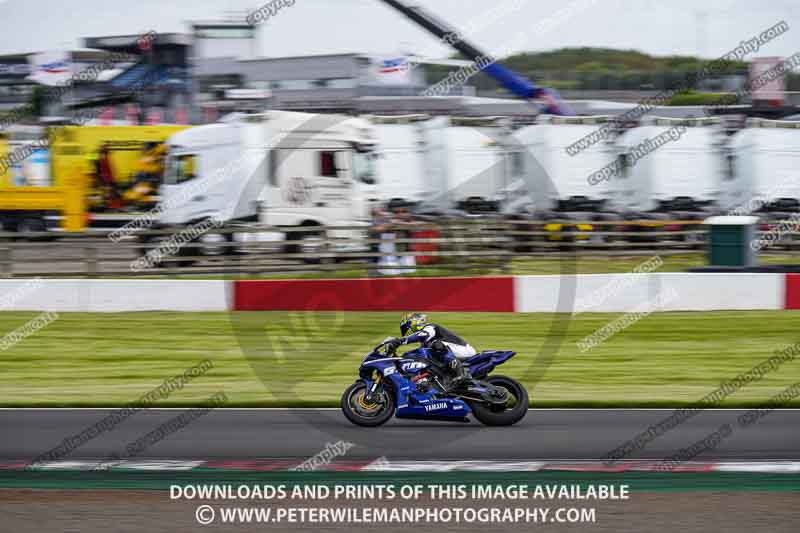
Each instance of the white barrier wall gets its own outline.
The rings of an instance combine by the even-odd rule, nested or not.
[[[677,296],[676,300],[666,303],[661,310],[676,310],[705,311],[710,310],[763,310],[784,309],[785,276],[779,273],[750,273],[744,274],[728,273],[654,273],[652,282],[660,291],[673,290]]]
[[[517,276],[514,281],[514,307],[516,312],[613,312],[737,310],[784,309],[784,275],[777,273],[658,273],[636,274],[621,274],[574,275],[570,276]]]
[[[786,275],[778,273],[649,273],[637,274],[622,274],[517,276],[513,278],[513,294],[507,291],[507,298],[513,297],[513,309],[517,312],[561,312],[570,313],[593,312],[699,311],[722,310],[768,310],[785,308]],[[233,288],[237,281],[192,280],[90,280],[13,279],[0,281],[0,311],[113,312],[138,311],[225,311],[233,309]],[[510,300],[504,309],[512,309]],[[470,306],[470,311],[481,309]]]
[[[225,311],[230,309],[230,297],[229,282],[220,280],[137,280],[43,279],[21,280],[0,280],[0,311],[112,312],[135,311]]]
[[[624,312],[638,309],[649,301],[649,292],[651,284],[647,274],[591,274],[589,275],[572,275],[556,276],[548,275],[515,277],[515,311],[520,312]]]

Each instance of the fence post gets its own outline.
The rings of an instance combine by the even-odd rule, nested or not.
[[[333,249],[332,244],[330,240],[331,236],[327,225],[322,225],[322,231],[320,236],[323,241],[323,244],[321,248],[321,254],[325,257],[320,259],[320,265],[335,264],[335,258],[327,254],[333,254]]]
[[[514,236],[504,238],[504,245],[501,249],[503,250],[503,255],[500,267],[502,273],[509,274],[512,270],[511,263],[516,252],[516,242]],[[508,236],[509,232],[513,232],[515,228],[512,223],[505,221],[507,222],[501,222],[501,227],[504,234]]]
[[[11,249],[8,247],[0,248],[0,270],[3,274],[3,277],[13,278],[13,265]]]
[[[94,243],[87,243],[84,247],[85,254],[87,267],[87,276],[92,276],[96,275],[97,271],[97,249]]]

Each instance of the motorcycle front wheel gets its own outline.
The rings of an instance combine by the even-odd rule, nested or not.
[[[519,422],[528,412],[528,394],[525,388],[517,381],[508,376],[489,376],[485,381],[492,385],[505,391],[509,397],[505,405],[498,406],[476,401],[468,402],[476,419],[485,425],[494,426],[509,426]]]
[[[346,418],[354,424],[366,427],[376,427],[382,425],[392,417],[395,407],[394,396],[384,390],[376,394],[378,398],[371,401],[366,401],[367,388],[364,382],[358,381],[346,389],[341,398],[341,409]]]

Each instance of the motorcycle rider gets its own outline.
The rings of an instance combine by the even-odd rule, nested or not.
[[[386,344],[393,350],[404,344],[419,343],[424,347],[429,348],[434,356],[449,370],[451,379],[450,386],[451,390],[467,385],[472,382],[471,376],[464,366],[461,360],[468,358],[476,354],[476,350],[460,337],[443,326],[429,322],[427,316],[421,313],[407,313],[401,318],[400,329],[402,337],[389,339]]]

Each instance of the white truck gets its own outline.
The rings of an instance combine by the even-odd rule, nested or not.
[[[163,186],[159,224],[168,226],[189,224],[204,220],[215,219],[226,222],[258,221],[266,225],[283,227],[308,226],[309,232],[287,232],[287,238],[316,238],[318,234],[312,228],[324,225],[367,225],[371,210],[364,189],[376,184],[375,157],[376,140],[371,124],[361,119],[337,115],[324,115],[277,111],[269,111],[259,114],[238,116],[221,123],[196,127],[174,134],[168,141],[168,153]]]
[[[426,199],[443,207],[466,207],[479,204],[493,204],[503,198],[503,191],[509,188],[515,180],[510,155],[516,150],[514,140],[510,137],[511,131],[509,120],[499,117],[476,118],[470,117],[436,117],[422,124],[422,142],[424,146],[424,171],[436,194]]]
[[[648,117],[641,126],[629,130],[616,140],[618,150],[625,155],[625,164],[622,170],[609,180],[615,208],[625,211],[655,211],[665,202],[685,199],[687,204],[701,205],[713,202],[718,207],[727,205],[743,194],[741,177],[730,172],[726,164],[726,150],[727,138],[717,118],[680,119]]]
[[[596,143],[575,155],[567,154],[566,147],[601,128],[610,118],[605,116],[569,117],[542,116],[538,118],[537,123],[517,130],[512,134],[522,151],[513,157],[522,160],[513,166],[522,168],[523,181],[536,210],[555,210],[559,202],[578,197],[584,197],[590,200],[609,200],[610,188],[607,181],[591,185],[587,179],[594,172],[613,162],[618,155],[613,140]]]
[[[379,144],[378,173],[381,177],[380,185],[373,190],[374,197],[382,202],[404,201],[442,209],[464,206],[465,202],[492,202],[498,200],[502,191],[512,180],[510,176],[508,137],[510,130],[503,119],[464,117],[433,117],[424,114],[412,115],[365,117],[374,124]]]
[[[728,209],[739,209],[744,213],[760,208],[765,204],[777,200],[793,202],[800,200],[800,122],[780,121],[753,118],[748,120],[747,127],[741,130],[731,138],[731,166],[736,174],[749,181],[750,194],[731,203]]]
[[[424,123],[430,119],[429,115],[420,114],[416,115],[386,116],[375,115],[366,117],[373,125],[378,144],[378,155],[376,162],[377,173],[380,177],[380,183],[368,191],[371,197],[381,202],[419,203],[435,194],[436,190],[433,182],[427,178],[425,170],[425,156]]]

